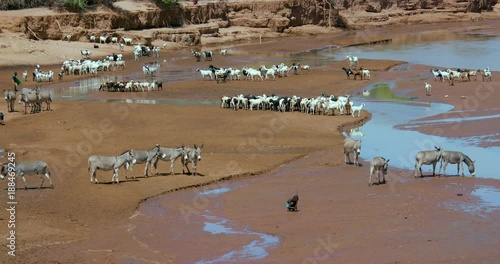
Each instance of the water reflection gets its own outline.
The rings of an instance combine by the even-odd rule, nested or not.
[[[446,68],[458,68],[481,69],[488,67],[492,70],[500,70],[500,61],[490,59],[500,56],[500,38],[493,36],[466,34],[460,34],[448,31],[435,31],[418,34],[406,34],[393,37],[391,43],[349,47],[338,50],[321,50],[318,55],[332,58],[336,60],[345,60],[346,56],[350,54],[358,56],[362,65],[362,59],[390,59],[404,61],[417,64],[434,65]]]
[[[496,163],[499,157],[500,147],[491,147],[485,148],[477,146],[478,136],[482,140],[487,140],[492,135],[480,135],[473,137],[453,138],[449,138],[438,136],[441,132],[440,130],[431,131],[431,135],[424,134],[417,131],[403,130],[397,129],[400,127],[408,127],[414,124],[415,120],[444,113],[452,109],[452,105],[437,103],[433,103],[432,106],[426,104],[409,101],[402,101],[371,99],[362,96],[358,97],[354,97],[353,101],[366,104],[366,108],[372,115],[372,119],[360,128],[366,136],[363,139],[363,150],[361,153],[361,157],[366,160],[370,160],[376,156],[382,156],[390,159],[393,166],[401,168],[407,169],[413,172],[414,168],[416,153],[419,151],[433,149],[435,146],[442,147],[447,150],[457,150],[465,153],[472,158],[476,160],[477,177],[500,179],[500,175],[497,172]],[[430,171],[432,166],[424,166],[423,171]],[[390,94],[384,97],[392,98]],[[454,129],[461,129],[459,126]]]

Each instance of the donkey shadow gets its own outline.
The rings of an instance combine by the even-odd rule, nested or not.
[[[357,163],[359,164],[357,165],[353,162],[347,162],[344,164],[349,165],[353,165],[357,167],[363,167],[365,166],[361,163]]]

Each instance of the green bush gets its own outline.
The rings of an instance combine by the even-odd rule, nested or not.
[[[161,2],[167,5],[172,5],[176,3],[178,1],[176,0],[158,0]]]
[[[87,7],[87,0],[63,0],[63,6],[69,10],[74,10],[78,11],[83,9]]]

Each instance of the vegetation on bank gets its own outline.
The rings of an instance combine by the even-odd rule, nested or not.
[[[53,7],[60,8],[75,9],[80,10],[92,5],[96,5],[101,4],[105,5],[109,5],[118,0],[2,0],[0,3],[0,10],[15,10],[28,8],[45,7]]]
[[[30,8],[43,7],[48,7],[63,8],[72,11],[80,11],[90,6],[99,5],[99,4],[104,5],[110,6],[118,0],[0,0],[0,10],[14,10]],[[170,5],[175,4],[178,0],[153,0],[161,4]]]
[[[415,7],[425,9],[442,6],[447,1],[441,0],[409,1],[403,0],[371,0],[367,1],[353,0],[321,0],[317,3],[327,4],[331,7],[338,9],[348,9],[355,6],[365,6],[367,12],[379,12],[383,9],[387,9],[393,6],[399,7],[403,7],[413,3]],[[13,10],[40,7],[48,7],[63,8],[72,11],[81,11],[87,7],[101,4],[104,5],[110,6],[118,0],[0,0],[0,10]],[[494,6],[498,3],[498,0],[458,0],[455,2],[467,2],[468,4],[466,10],[470,12],[492,11]],[[170,6],[176,3],[179,0],[152,0],[150,1],[155,2],[160,6]]]

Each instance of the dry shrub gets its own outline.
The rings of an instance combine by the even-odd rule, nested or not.
[[[0,10],[13,10],[30,8],[43,7],[64,7],[62,6],[71,7],[75,7],[84,8],[88,6],[96,5],[100,4],[109,6],[117,0],[0,0]]]

